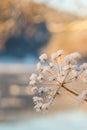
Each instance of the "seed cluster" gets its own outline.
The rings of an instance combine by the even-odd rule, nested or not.
[[[58,51],[52,54],[50,60],[49,59],[46,53],[42,54],[39,58],[40,61],[37,63],[36,68],[38,73],[37,74],[33,73],[30,77],[30,79],[29,83],[32,87],[32,91],[36,94],[33,97],[33,101],[35,105],[34,107],[36,111],[41,111],[48,110],[49,106],[53,103],[57,95],[61,95],[62,90],[64,89],[69,92],[73,94],[78,97],[78,99],[82,101],[87,99],[87,90],[86,90],[80,94],[79,94],[76,92],[67,87],[67,84],[71,83],[78,79],[86,82],[87,76],[87,63],[83,63],[77,70],[78,61],[81,57],[81,55],[77,52],[72,53],[64,57],[62,56],[64,53],[64,51],[62,50],[58,50]]]

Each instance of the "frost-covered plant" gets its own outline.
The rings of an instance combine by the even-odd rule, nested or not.
[[[84,63],[78,67],[78,61],[81,57],[81,55],[77,52],[72,53],[64,57],[62,56],[64,52],[63,50],[58,50],[58,51],[52,54],[50,60],[49,59],[46,53],[42,54],[39,58],[40,61],[37,63],[36,68],[38,73],[37,74],[33,73],[30,77],[30,79],[29,83],[32,87],[32,91],[36,94],[33,97],[33,101],[35,105],[34,108],[38,111],[48,110],[49,106],[53,103],[56,97],[56,96],[61,94],[63,90],[65,90],[77,96],[80,101],[87,100],[87,90],[85,90],[80,94],[77,92],[71,89],[67,84],[71,83],[78,79],[86,81],[87,77],[87,63]]]

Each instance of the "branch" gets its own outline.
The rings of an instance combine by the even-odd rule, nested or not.
[[[63,85],[61,87],[65,89],[65,90],[69,92],[75,96],[79,96],[79,93],[77,91],[69,89],[69,88]],[[87,99],[84,99],[85,102],[87,102]]]

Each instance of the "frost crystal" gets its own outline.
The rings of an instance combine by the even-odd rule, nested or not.
[[[37,75],[33,73],[30,77],[30,80],[36,80],[37,79]]]
[[[38,81],[41,82],[43,81],[43,75],[39,74],[39,76],[37,78]]]
[[[50,68],[53,68],[54,66],[54,65],[51,61],[49,64]]]
[[[35,85],[35,87],[31,87],[33,88],[31,89],[33,93],[35,93],[39,90],[38,89]]]
[[[28,83],[33,86],[36,85],[36,81],[34,80],[32,80]]]
[[[78,100],[82,102],[83,101],[87,99],[87,90],[85,90],[78,96]]]
[[[47,54],[43,53],[45,54],[42,54],[39,58],[41,62],[45,62],[47,59]]]
[[[41,63],[39,63],[41,62],[37,63],[36,67],[37,69],[37,71],[42,71],[43,69]]]
[[[58,50],[58,51],[52,54],[51,57],[52,60],[56,60],[56,58],[61,57],[59,56],[63,55],[63,50]]]
[[[62,50],[58,50],[57,53],[57,57],[58,57],[64,54],[64,51]]]
[[[75,52],[71,54],[72,57],[77,60],[81,58],[81,57],[80,53],[76,52]]]
[[[47,54],[43,54],[39,57],[40,61],[36,66],[38,73],[37,75],[33,73],[30,77],[30,84],[32,87],[32,91],[36,92],[36,96],[33,97],[33,101],[35,105],[34,108],[37,111],[41,111],[48,110],[49,106],[54,103],[55,98],[59,95],[61,95],[62,91],[67,91],[73,94],[79,98],[81,100],[82,100],[86,101],[87,95],[87,90],[86,90],[80,94],[77,92],[71,89],[72,88],[68,86],[71,85],[69,84],[77,80],[87,81],[87,63],[81,64],[78,70],[76,69],[78,64],[77,65],[77,61],[81,58],[81,55],[77,52],[72,53],[62,58],[62,56],[64,52],[63,50],[59,50],[57,51],[51,55],[51,59],[52,60],[48,59]],[[68,83],[69,85],[67,85]]]
[[[80,69],[85,70],[87,69],[87,63],[83,63],[80,68]]]

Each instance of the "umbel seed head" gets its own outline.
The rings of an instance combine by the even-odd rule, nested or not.
[[[55,100],[57,96],[61,95],[64,91],[67,91],[75,96],[80,100],[83,101],[87,101],[87,90],[85,90],[81,93],[78,92],[74,90],[69,87],[70,84],[77,81],[77,80],[81,80],[83,82],[82,78],[83,80],[84,78],[84,82],[87,78],[87,63],[82,63],[84,64],[80,65],[79,69],[77,70],[78,65],[78,61],[81,57],[81,55],[77,52],[72,53],[63,57],[61,56],[65,53],[64,52],[63,50],[58,50],[52,54],[50,59],[48,59],[48,57],[46,53],[42,54],[39,58],[40,61],[36,64],[37,74],[33,73],[30,77],[30,82],[29,80],[31,87],[32,85],[32,89],[35,93],[35,96],[33,96],[34,108],[37,112],[41,111],[48,110],[49,106],[51,106]]]

